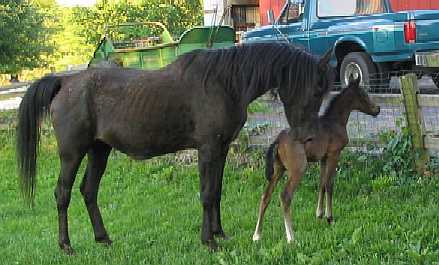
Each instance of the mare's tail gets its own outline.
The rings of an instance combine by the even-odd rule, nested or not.
[[[38,150],[38,146],[40,135],[40,126],[43,119],[48,113],[51,101],[61,88],[62,77],[54,76],[46,76],[31,85],[25,94],[18,110],[18,120],[16,136],[16,152],[18,169],[19,181],[25,201],[32,205],[35,193],[36,175],[36,162]]]
[[[279,143],[278,137],[269,147],[266,153],[266,155],[265,159],[266,165],[265,175],[267,180],[270,181],[274,172],[274,163],[277,158],[278,154],[277,156],[278,141]]]

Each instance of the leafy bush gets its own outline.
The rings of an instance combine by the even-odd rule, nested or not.
[[[412,145],[412,136],[407,128],[402,128],[400,132],[391,131],[383,133],[380,136],[382,142],[386,143],[385,148],[384,146],[381,162],[383,163],[382,168],[383,173],[393,177],[397,177],[401,180],[409,178],[413,178],[416,174],[416,159],[420,156],[414,149]]]

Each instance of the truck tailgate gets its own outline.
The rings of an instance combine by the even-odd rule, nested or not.
[[[410,11],[409,14],[410,18],[416,20],[416,42],[418,43],[435,42],[439,42],[439,10],[419,10],[417,11]]]

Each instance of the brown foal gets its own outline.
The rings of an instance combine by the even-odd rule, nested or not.
[[[349,81],[348,87],[333,98],[325,112],[316,121],[314,125],[315,131],[308,137],[304,143],[300,142],[294,141],[289,136],[289,130],[282,131],[268,150],[266,158],[266,177],[270,181],[262,196],[260,203],[258,219],[255,232],[253,236],[254,241],[260,240],[261,236],[263,218],[266,209],[270,201],[272,193],[279,179],[283,174],[285,170],[288,172],[288,179],[285,187],[280,196],[283,213],[288,244],[294,240],[290,210],[290,206],[293,195],[305,171],[308,162],[320,162],[320,187],[316,215],[319,219],[323,217],[323,209],[324,195],[326,192],[326,216],[328,223],[333,223],[332,208],[332,199],[334,179],[336,172],[336,167],[342,150],[347,145],[349,140],[346,127],[350,114],[354,109],[369,115],[376,116],[380,113],[380,108],[371,101],[367,94],[359,85],[361,79],[354,79],[351,77]]]

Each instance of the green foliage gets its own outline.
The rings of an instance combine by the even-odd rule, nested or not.
[[[265,102],[260,100],[256,100],[249,104],[249,105],[247,109],[247,112],[251,114],[256,113],[268,113],[270,112],[270,108],[267,102]]]
[[[86,64],[93,55],[93,52],[96,47],[96,45],[87,44],[86,38],[81,34],[79,34],[81,26],[79,26],[73,22],[75,19],[75,8],[63,8],[54,6],[48,11],[57,14],[56,19],[51,21],[51,27],[56,29],[57,33],[51,36],[50,40],[56,48],[52,54],[51,53],[48,59],[53,68],[58,71],[62,71],[66,69],[68,65]]]
[[[197,25],[200,25],[202,21],[202,7],[200,1],[196,0],[186,1],[176,1],[172,2],[160,0],[136,1],[129,2],[125,1],[109,1],[99,0],[95,6],[88,8],[77,7],[73,9],[72,23],[77,26],[75,33],[85,39],[86,43],[95,46],[99,41],[106,30],[106,25],[115,25],[127,22],[136,22],[155,21],[162,22],[174,36],[175,39],[185,30]]]
[[[95,49],[105,32],[106,25],[115,25],[126,22],[133,22],[156,21],[164,23],[176,40],[185,29],[202,24],[202,4],[200,0],[178,1],[148,0],[99,0],[95,6],[89,7],[63,7],[57,6],[55,0],[32,0],[28,1],[20,0],[8,1],[0,0],[0,51],[0,73],[9,74],[22,73],[20,80],[36,78],[50,71],[64,71],[68,65],[75,65],[88,63]],[[141,35],[150,35],[143,28],[121,33],[128,38]],[[36,69],[36,74],[21,71],[35,68],[45,68],[45,70]],[[0,80],[3,84],[10,77],[4,77]]]
[[[413,148],[412,143],[412,137],[408,128],[404,127],[398,132],[390,131],[381,134],[380,137],[381,142],[386,143],[386,144],[383,150],[383,164],[382,173],[391,177],[396,177],[402,181],[416,177],[416,168],[415,161],[419,156]]]
[[[52,47],[47,41],[48,35],[52,32],[44,26],[45,16],[39,9],[26,1],[14,0],[16,1],[0,1],[0,36],[2,36],[0,39],[0,73],[7,74],[17,74],[23,69],[32,69],[38,67],[45,66],[46,62],[43,56],[51,52]]]
[[[36,6],[40,8],[50,8],[56,6],[56,0],[31,0],[30,2],[34,4]]]

